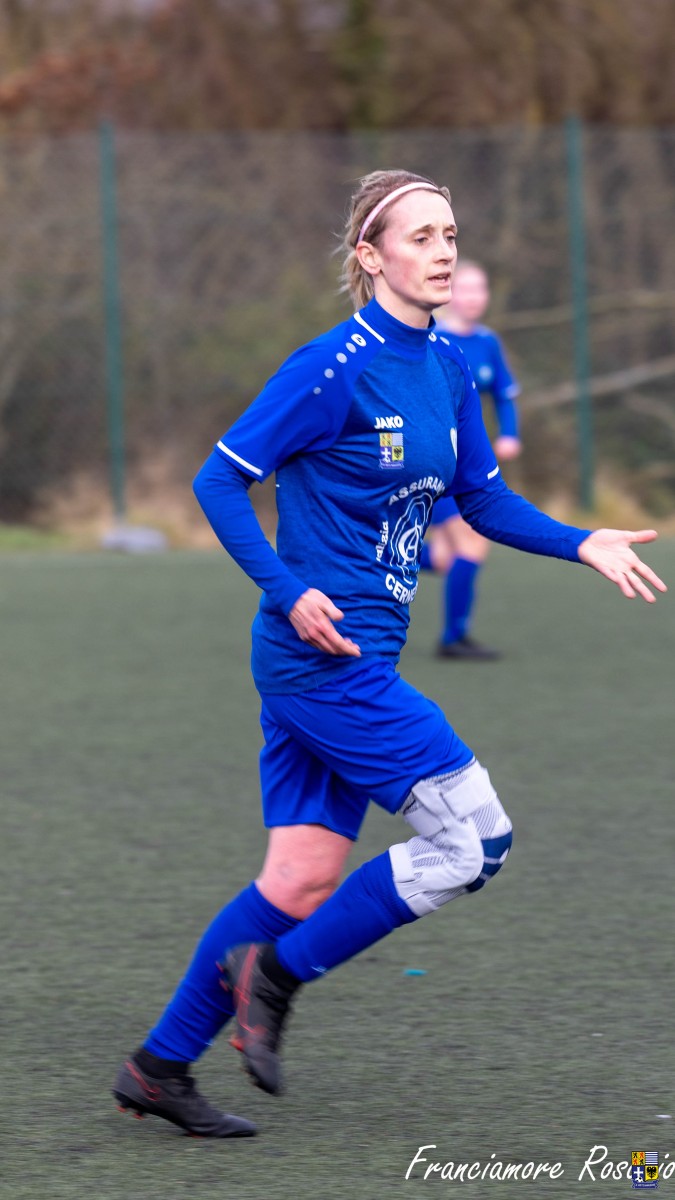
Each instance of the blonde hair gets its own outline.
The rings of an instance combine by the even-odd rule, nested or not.
[[[450,193],[447,187],[438,186],[429,178],[402,170],[383,170],[373,172],[363,177],[351,199],[344,235],[340,248],[344,256],[341,277],[342,291],[349,292],[357,308],[363,307],[374,295],[373,277],[365,271],[359,262],[356,252],[360,232],[369,215],[389,194],[413,182],[429,186],[450,203]],[[386,207],[374,219],[367,229],[367,242],[377,245],[386,227],[388,212]]]

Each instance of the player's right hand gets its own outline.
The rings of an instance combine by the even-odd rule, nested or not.
[[[331,655],[360,657],[360,648],[350,639],[342,637],[335,628],[333,622],[341,620],[344,614],[332,602],[328,597],[316,589],[310,588],[300,596],[288,615],[290,621],[301,640]]]

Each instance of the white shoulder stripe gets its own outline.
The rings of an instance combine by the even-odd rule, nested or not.
[[[256,475],[262,477],[264,472],[263,470],[251,464],[231,450],[221,441],[219,440],[217,444],[218,448],[239,464]]]
[[[360,312],[356,312],[354,315],[355,320],[363,327],[382,343],[385,343],[385,338],[372,328],[361,316]]]
[[[495,477],[499,472],[499,466],[496,466],[492,471],[487,474],[487,479],[491,479]]]

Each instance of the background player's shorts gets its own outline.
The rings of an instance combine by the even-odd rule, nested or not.
[[[443,496],[433,504],[430,526],[436,526],[442,524],[446,521],[461,515],[456,502],[453,497],[447,497]]]
[[[440,708],[402,679],[390,661],[375,658],[354,662],[316,689],[298,694],[262,694],[261,722],[265,743],[260,759],[264,825],[269,827],[316,823],[355,840],[371,799],[393,814],[400,808],[414,785],[422,779],[456,770],[471,760],[473,753],[454,732]]]

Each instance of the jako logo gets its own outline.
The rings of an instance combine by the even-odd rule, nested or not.
[[[399,429],[403,427],[403,418],[397,415],[396,416],[376,417],[374,427],[376,430],[391,429]]]

